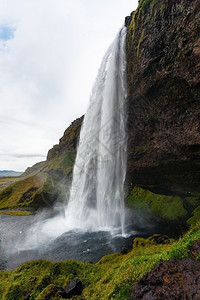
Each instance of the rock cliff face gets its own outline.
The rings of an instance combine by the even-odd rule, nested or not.
[[[128,86],[128,101],[127,105],[128,117],[128,157],[127,180],[134,185],[151,185],[168,188],[173,190],[190,191],[200,191],[200,87],[200,2],[196,0],[165,0],[161,1],[155,0],[140,0],[138,9],[125,19],[128,30],[127,40]]]

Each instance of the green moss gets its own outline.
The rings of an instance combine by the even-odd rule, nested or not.
[[[53,170],[57,170],[63,172],[63,175],[67,175],[71,173],[72,173],[72,171],[75,159],[75,153],[71,151],[68,151],[62,154],[57,154],[51,161],[50,160],[48,164],[44,169],[44,171],[48,171],[46,172]]]
[[[145,13],[150,7],[151,2],[154,2],[151,0],[140,0],[139,5],[139,9],[141,10]]]
[[[37,296],[36,300],[48,300],[53,298],[51,297],[58,297],[58,299],[60,299],[59,295],[59,291],[55,285],[53,284],[49,284],[48,286],[43,289],[41,293]]]
[[[175,220],[179,218],[184,217],[186,216],[187,212],[183,205],[183,200],[178,196],[170,196],[155,194],[149,191],[150,190],[145,190],[139,187],[134,187],[130,194],[127,198],[126,201],[129,206],[136,208],[143,209],[151,213],[156,216],[169,220]]]
[[[0,211],[0,214],[13,215],[21,216],[25,215],[29,215],[32,213],[29,211],[25,211],[20,210],[16,211]]]
[[[0,209],[9,208],[14,208],[21,207],[30,206],[34,199],[35,194],[43,185],[47,177],[45,174],[39,173],[39,174],[31,176],[28,177],[22,180],[20,180],[10,185],[6,188],[0,192]]]
[[[144,40],[146,35],[145,36],[145,31],[143,30],[139,40],[138,42],[137,49],[137,56],[138,58],[140,54],[141,56],[141,48],[140,50],[141,46],[141,45]]]
[[[195,241],[200,239],[200,229],[199,224],[200,226],[199,222],[196,226],[193,226],[191,230],[182,238],[176,243],[173,244],[170,249],[168,253],[171,259],[172,258],[180,259],[188,257],[189,253],[191,247],[194,242]]]
[[[5,293],[5,298],[3,299],[11,300],[15,300],[22,299],[23,295],[23,289],[21,284],[19,283],[14,283],[11,287],[10,285],[9,291],[8,289],[6,295]]]
[[[50,299],[50,294],[55,299],[59,299],[59,294],[56,294],[60,287],[64,288],[74,277],[80,278],[84,286],[83,294],[75,299],[85,299],[94,300],[99,299],[103,300],[112,299],[121,299],[126,300],[130,299],[132,285],[153,268],[157,263],[174,258],[188,257],[190,248],[194,241],[200,239],[200,229],[198,225],[190,230],[185,236],[178,241],[174,242],[170,241],[166,244],[160,244],[156,245],[154,242],[158,235],[155,235],[147,239],[141,239],[142,242],[130,252],[124,255],[115,253],[104,257],[96,264],[92,264],[73,261],[51,262],[42,260],[29,262],[21,265],[16,270],[10,271],[4,271],[0,272],[0,299],[4,300],[11,299],[22,300],[27,294],[30,295],[30,299]]]
[[[193,212],[193,216],[187,220],[187,224],[190,225],[194,225],[200,221],[200,204]]]
[[[200,198],[198,197],[185,197],[185,200],[187,204],[191,207],[197,207],[198,206],[200,202]]]
[[[164,244],[168,244],[172,242],[173,240],[174,239],[170,239],[166,236],[163,236],[159,234],[155,234],[146,239],[144,238],[135,238],[133,242],[133,249],[137,248],[143,246],[141,247],[152,245]]]

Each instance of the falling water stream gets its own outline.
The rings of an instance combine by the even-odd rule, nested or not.
[[[126,130],[125,132],[126,120],[125,108],[126,90],[126,28],[124,27],[119,32],[104,57],[95,83],[92,92],[88,109],[86,113],[81,131],[79,145],[73,173],[73,178],[69,202],[65,209],[65,213],[67,224],[71,229],[75,228],[79,228],[83,230],[107,230],[113,232],[124,233],[125,212],[124,205],[124,183],[126,171]]]

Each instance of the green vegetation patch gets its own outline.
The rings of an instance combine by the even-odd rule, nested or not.
[[[193,212],[193,216],[187,220],[187,224],[190,225],[194,225],[200,221],[200,204]]]
[[[32,213],[29,211],[17,210],[15,211],[0,211],[0,214],[3,215],[15,215],[20,216],[29,215]]]
[[[61,154],[57,153],[53,159],[49,161],[47,165],[44,169],[44,171],[57,170],[58,170],[62,171],[64,175],[68,175],[71,173],[72,173],[73,168],[75,159],[75,153],[71,152],[73,151],[68,151]]]
[[[140,0],[139,5],[139,9],[140,9],[144,12],[145,12],[150,8],[150,4],[154,1],[150,0]]]
[[[145,190],[139,187],[134,187],[129,196],[127,197],[126,201],[129,206],[136,208],[143,209],[150,212],[151,213],[156,216],[169,220],[175,220],[182,217],[186,216],[187,212],[183,205],[183,200],[178,196],[169,196],[157,194],[155,194],[148,190]]]
[[[3,300],[15,299],[20,300],[28,296],[31,299],[61,299],[57,293],[60,287],[64,288],[72,280],[77,276],[83,283],[84,289],[81,296],[77,296],[73,299],[83,299],[94,300],[99,299],[103,300],[110,299],[121,299],[126,300],[130,299],[131,291],[131,287],[137,282],[158,263],[164,261],[175,258],[180,259],[190,256],[190,248],[195,241],[200,239],[200,223],[194,227],[182,238],[175,242],[169,239],[161,245],[155,243],[161,235],[155,235],[147,239],[142,239],[143,243],[138,243],[134,240],[134,246],[132,251],[124,255],[119,253],[108,255],[102,258],[97,264],[93,264],[74,261],[51,262],[42,260],[37,261],[33,261],[23,264],[13,271],[4,271],[0,272],[0,299]]]
[[[36,193],[43,185],[46,179],[46,175],[41,173],[39,173],[39,174],[25,178],[25,179],[18,181],[10,185],[6,188],[0,192],[0,209],[21,207],[30,206],[34,199],[34,197]]]
[[[8,209],[15,208],[32,206],[36,208],[41,207],[47,206],[51,206],[54,201],[59,197],[59,186],[68,176],[68,181],[71,180],[72,172],[74,164],[75,158],[75,153],[71,151],[67,151],[61,154],[57,153],[54,158],[46,162],[42,162],[35,165],[31,168],[27,169],[24,176],[19,179],[11,184],[0,191],[0,209]],[[5,179],[2,182],[2,184],[6,184]]]
[[[3,177],[1,178],[0,176],[0,191],[4,189],[11,184],[15,182],[20,180],[20,177]]]

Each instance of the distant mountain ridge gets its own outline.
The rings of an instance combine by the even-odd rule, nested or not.
[[[19,172],[11,170],[0,170],[0,177],[10,176],[8,177],[13,176],[11,177],[16,176],[21,176],[19,175],[23,174],[23,172]]]

